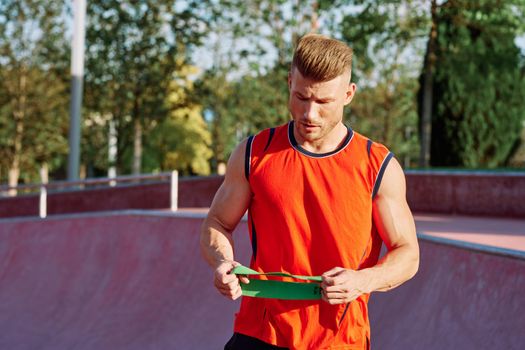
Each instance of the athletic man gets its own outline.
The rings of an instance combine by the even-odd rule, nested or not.
[[[342,122],[343,108],[351,102],[357,86],[350,82],[352,50],[344,43],[318,35],[307,35],[298,42],[289,76],[289,108],[293,120],[284,125],[263,131],[242,142],[231,155],[224,181],[216,194],[202,229],[201,245],[204,256],[214,270],[215,287],[225,296],[233,300],[242,296],[240,283],[249,283],[248,278],[230,273],[238,264],[234,259],[232,232],[247,209],[249,229],[253,252],[250,268],[262,272],[284,272],[297,275],[322,275],[322,300],[287,300],[244,297],[235,321],[234,334],[224,349],[367,349],[371,346],[367,304],[371,292],[390,290],[414,276],[419,265],[419,251],[413,218],[405,198],[405,179],[401,167],[384,146],[370,140],[347,127]],[[389,251],[379,260],[382,241]]]

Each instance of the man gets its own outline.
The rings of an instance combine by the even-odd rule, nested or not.
[[[371,292],[390,290],[415,275],[419,262],[419,251],[413,218],[405,198],[405,181],[402,169],[387,149],[346,127],[342,122],[343,108],[350,103],[356,91],[356,85],[350,82],[352,50],[344,43],[319,35],[307,35],[298,42],[289,76],[289,107],[293,120],[285,125],[263,131],[243,141],[234,151],[229,161],[224,181],[216,194],[202,229],[201,244],[203,255],[214,270],[214,284],[220,293],[234,301],[242,295],[240,283],[249,283],[248,278],[230,273],[238,264],[234,259],[232,232],[247,209],[249,230],[253,251],[251,268],[260,272],[284,272],[297,275],[322,275],[322,300],[285,300],[244,297],[235,321],[234,334],[224,349],[367,349],[371,346],[367,304]],[[389,251],[379,260],[382,241]]]

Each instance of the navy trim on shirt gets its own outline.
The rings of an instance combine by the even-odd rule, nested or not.
[[[270,134],[269,133],[269,138],[267,143],[264,149],[264,152],[266,152],[268,148],[269,147],[272,140],[275,132],[275,128],[271,128],[269,132]]]
[[[348,132],[342,144],[336,149],[330,152],[324,153],[314,153],[307,150],[300,146],[295,138],[293,130],[294,121],[290,121],[288,128],[288,133],[289,139],[293,147],[299,152],[311,157],[317,158],[321,158],[325,157],[330,156],[339,152],[347,146],[351,140],[353,135],[353,130],[349,127],[347,127]]]
[[[370,157],[371,151],[371,147],[373,142],[369,139],[367,141],[367,152],[369,159]]]
[[[390,151],[384,160],[381,166],[375,183],[372,194],[372,199],[375,197],[379,189],[384,173],[385,170],[389,162],[393,156],[393,153],[391,152]]]
[[[245,176],[248,181],[249,179],[250,170],[251,154],[251,148],[254,137],[253,135],[249,137],[247,141],[245,155]]]

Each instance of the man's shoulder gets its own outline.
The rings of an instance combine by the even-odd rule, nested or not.
[[[250,136],[248,140],[249,143],[252,144],[252,151],[256,151],[260,149],[267,151],[269,147],[277,142],[279,144],[283,144],[284,140],[287,140],[288,136],[287,135],[288,131],[289,123],[288,123],[277,126],[264,129],[255,134]]]
[[[289,126],[290,122],[286,122],[286,123],[279,125],[263,129],[252,135],[255,137],[271,134],[275,134],[277,132],[287,131]]]
[[[352,129],[353,133],[353,138],[352,142],[360,143],[361,144],[366,145],[369,151],[375,149],[388,149],[381,141],[377,141],[370,138],[365,135],[358,132]]]

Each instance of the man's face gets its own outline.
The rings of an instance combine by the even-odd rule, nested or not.
[[[330,137],[331,133],[334,129],[342,120],[344,106],[350,103],[356,90],[356,84],[349,83],[350,77],[350,72],[345,73],[331,80],[324,82],[317,82],[303,76],[297,69],[293,68],[288,78],[289,92],[289,109],[293,118],[296,131],[302,140],[301,141],[313,142],[322,140]]]

